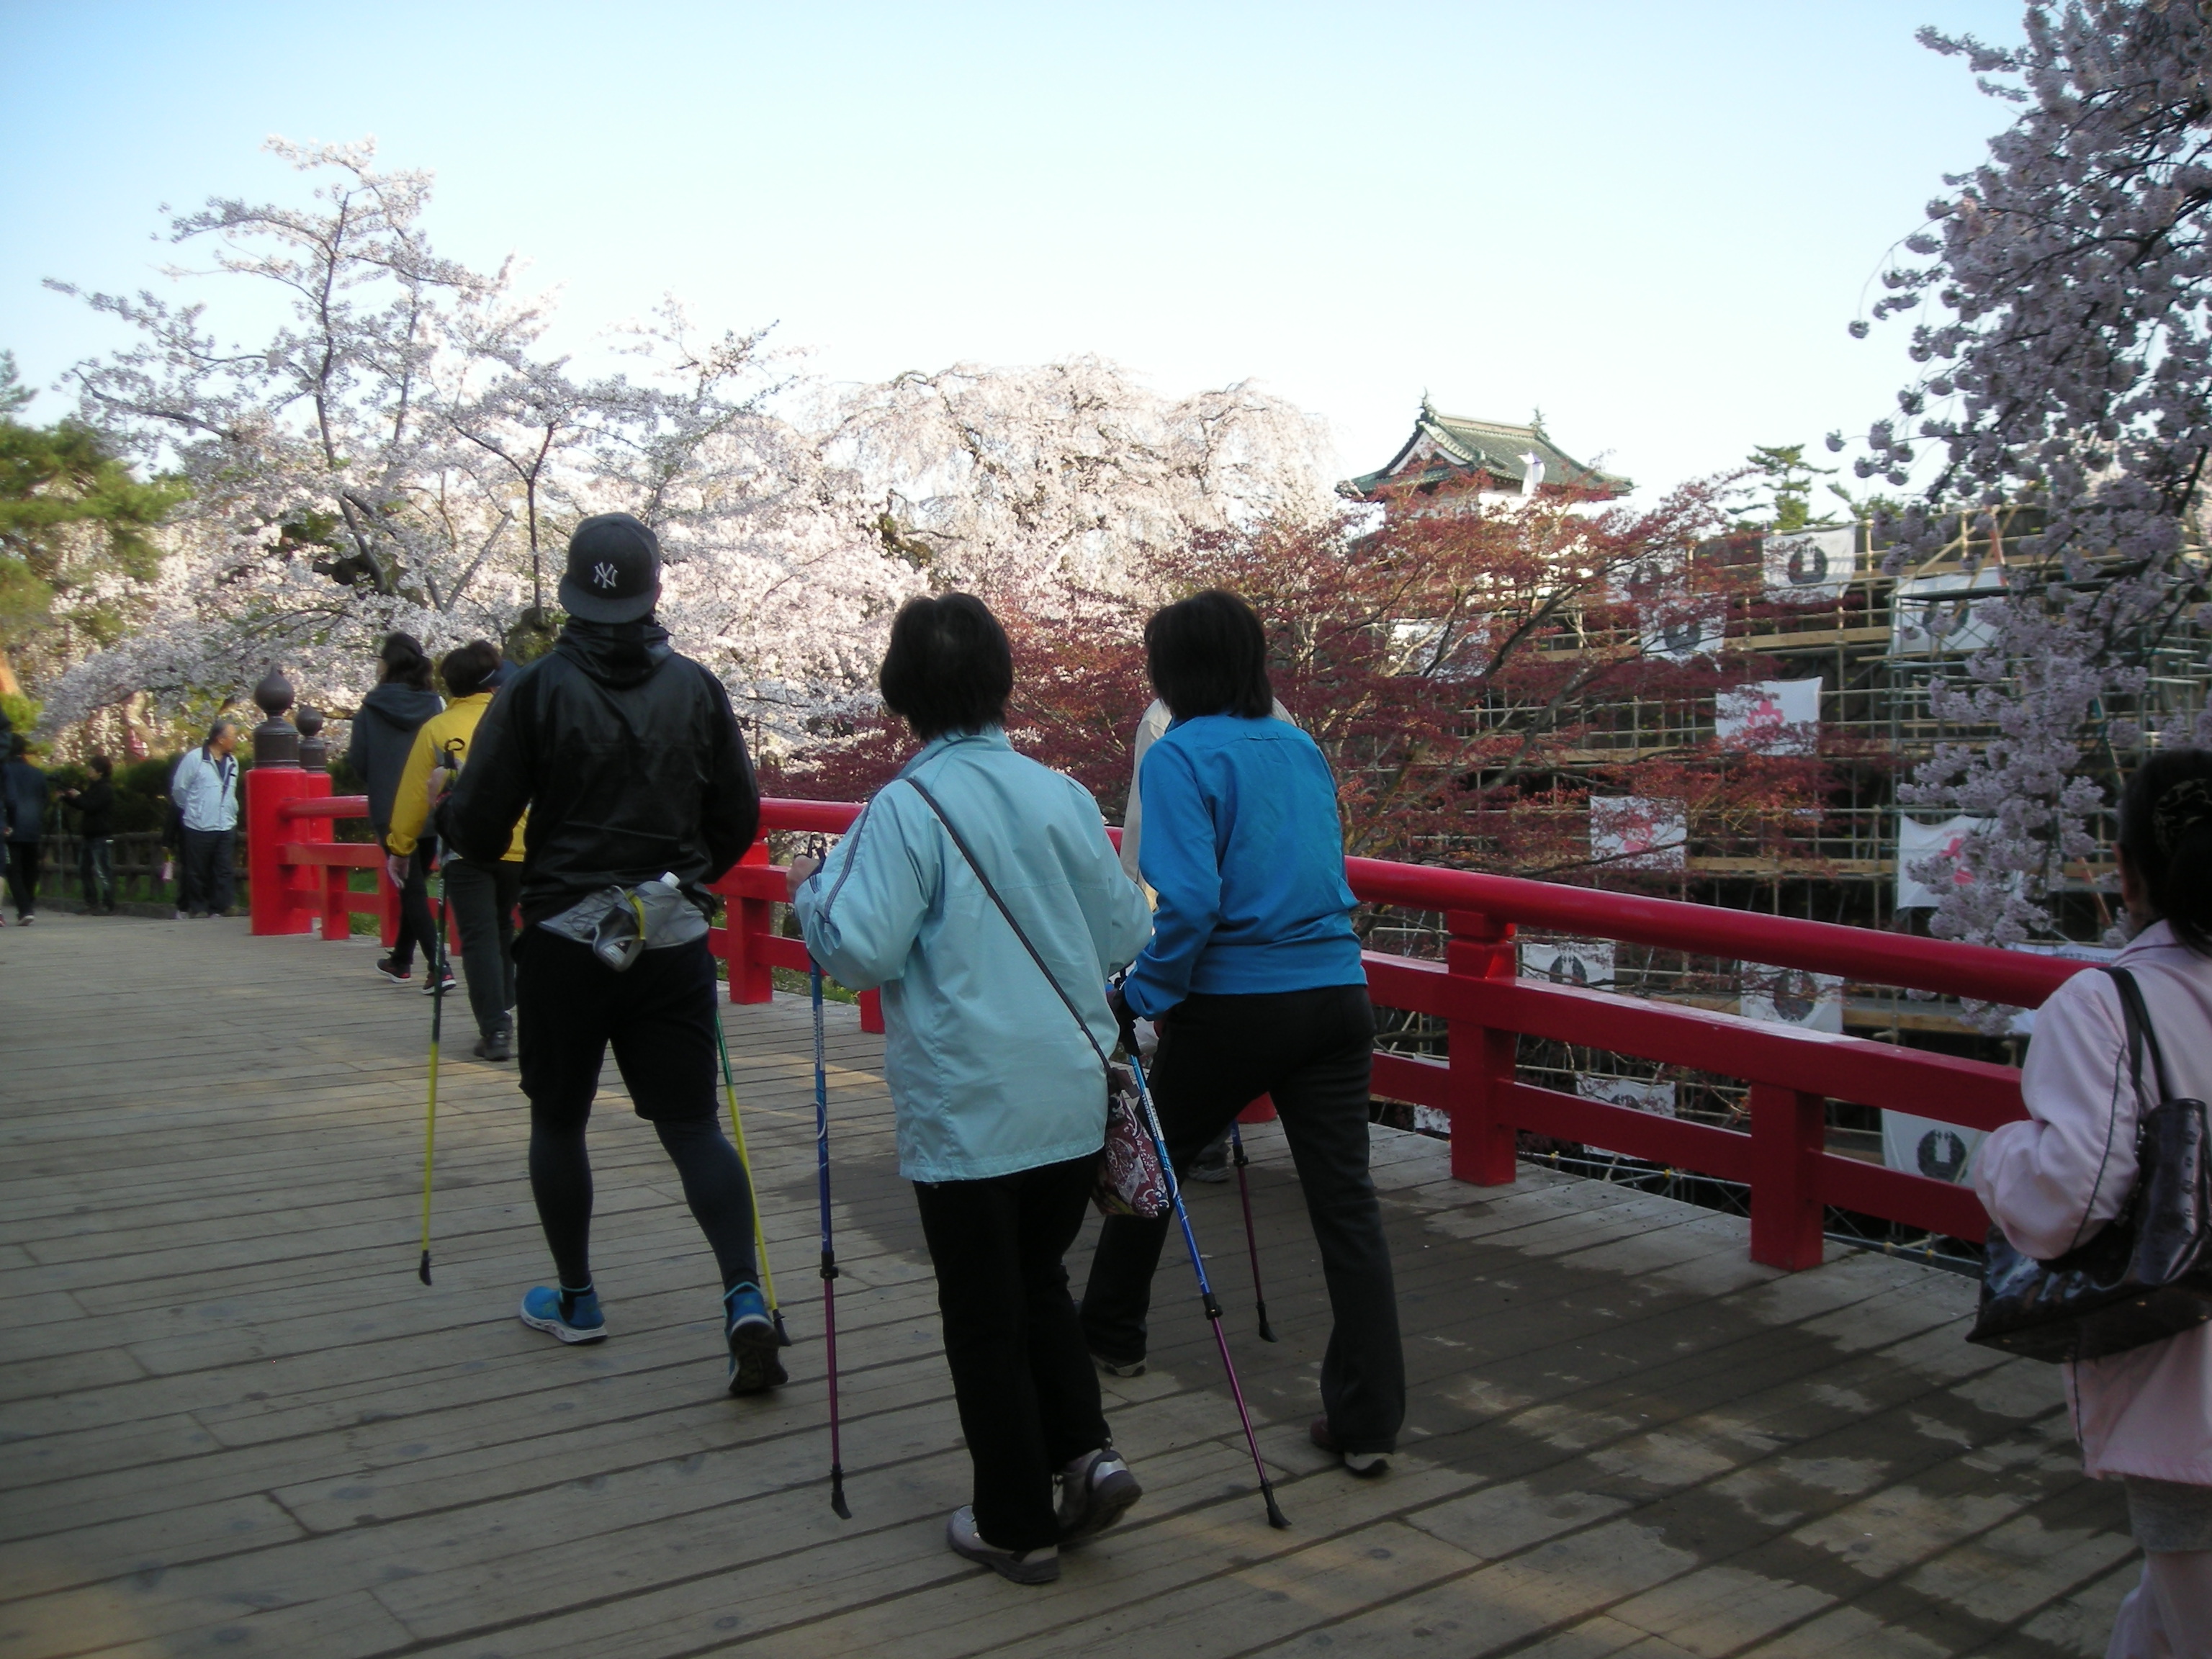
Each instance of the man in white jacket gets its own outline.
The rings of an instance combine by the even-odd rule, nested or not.
[[[234,894],[233,847],[239,811],[239,767],[234,754],[239,739],[236,722],[224,717],[215,721],[204,744],[186,752],[178,763],[171,780],[171,799],[181,816],[182,841],[178,917],[221,915],[228,910]]]

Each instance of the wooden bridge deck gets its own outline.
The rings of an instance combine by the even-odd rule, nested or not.
[[[1414,1390],[1404,1450],[1387,1480],[1355,1482],[1304,1443],[1326,1323],[1316,1261],[1279,1139],[1257,1133],[1255,1195],[1279,1345],[1255,1339],[1232,1188],[1200,1188],[1193,1200],[1292,1530],[1268,1530],[1183,1263],[1163,1265],[1153,1371],[1109,1393],[1109,1416],[1149,1494],[1125,1526],[1071,1557],[1057,1588],[1016,1589],[948,1555],[940,1532],[967,1480],[912,1200],[894,1173],[878,1047],[841,1007],[831,1024],[846,1449],[854,1520],[828,1509],[805,1008],[795,1000],[726,1014],[792,1325],[793,1382],[776,1398],[738,1404],[722,1395],[712,1268],[656,1144],[611,1085],[597,1126],[599,1274],[616,1336],[601,1348],[562,1349],[514,1320],[517,1293],[547,1271],[522,1172],[525,1110],[510,1068],[449,1061],[441,1100],[434,1289],[414,1279],[427,1005],[374,979],[367,948],[245,937],[244,924],[45,917],[0,948],[0,1659],[88,1655],[493,1656],[1261,1654],[1626,1656],[2095,1655],[2135,1567],[2117,1491],[2081,1479],[2054,1374],[1962,1345],[1972,1286],[1952,1276],[1863,1254],[1788,1277],[1748,1265],[1741,1222],[1533,1170],[1510,1193],[1453,1184],[1438,1143],[1377,1129]]]

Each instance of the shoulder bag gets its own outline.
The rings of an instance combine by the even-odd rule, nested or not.
[[[2023,1255],[1994,1226],[1989,1235],[1978,1316],[1968,1340],[2036,1359],[2067,1363],[2100,1358],[2148,1345],[2212,1322],[2212,1161],[2208,1161],[2206,1106],[2203,1101],[2175,1097],[2139,986],[2128,969],[2108,966],[2124,1007],[2130,1079],[2139,1107],[2136,1181],[2121,1210],[2094,1237],[2048,1262]],[[2154,1101],[2145,1089],[2142,1059],[2148,1047],[2158,1092]]]
[[[915,778],[905,779],[933,811],[987,894],[1084,1034],[1105,1072],[1107,1093],[1106,1127],[1092,1201],[1103,1214],[1156,1218],[1168,1214],[1171,1203],[1158,1150],[1141,1117],[1129,1075],[1110,1062],[1083,1016],[1002,898],[962,835],[930,791]]]

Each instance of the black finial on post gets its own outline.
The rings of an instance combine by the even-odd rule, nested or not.
[[[328,767],[327,742],[321,735],[327,720],[323,712],[314,706],[301,704],[295,712],[295,721],[300,738],[298,747],[299,764],[303,770],[316,772],[326,771]]]
[[[252,732],[255,766],[296,767],[299,763],[300,732],[283,715],[294,701],[294,690],[279,668],[273,666],[253,690],[253,699],[267,718]]]

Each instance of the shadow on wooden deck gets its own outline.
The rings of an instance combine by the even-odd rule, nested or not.
[[[1149,1494],[1125,1526],[1071,1556],[1057,1588],[1017,1589],[946,1553],[941,1526],[967,1480],[911,1195],[895,1175],[878,1045],[840,1007],[830,1025],[848,1523],[829,1511],[805,1006],[725,1011],[782,1291],[799,1342],[780,1398],[738,1404],[723,1395],[714,1270],[656,1143],[609,1079],[595,1130],[598,1273],[615,1335],[603,1348],[562,1349],[513,1319],[519,1291],[548,1273],[522,1170],[526,1114],[510,1068],[448,1060],[441,1094],[434,1288],[414,1279],[428,1005],[375,979],[368,948],[245,938],[242,923],[48,918],[0,946],[0,1659],[81,1655],[492,1656],[1245,1654],[1662,1656],[2095,1655],[2135,1568],[2118,1492],[2081,1479],[2054,1372],[1964,1346],[1969,1283],[1864,1254],[1787,1277],[1748,1264],[1741,1221],[1533,1170],[1509,1193],[1452,1183],[1440,1143],[1377,1129],[1413,1390],[1408,1434],[1387,1480],[1355,1482],[1305,1444],[1328,1322],[1317,1261],[1279,1135],[1254,1134],[1255,1192],[1278,1346],[1256,1340],[1233,1187],[1194,1189],[1194,1212],[1293,1530],[1269,1531],[1188,1270],[1172,1246],[1156,1291],[1152,1372],[1109,1389],[1109,1417]]]

